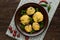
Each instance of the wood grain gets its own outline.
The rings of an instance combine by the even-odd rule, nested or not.
[[[5,34],[6,31],[11,20],[16,9],[20,0],[0,0],[0,40],[17,40],[12,38],[11,38],[6,35]],[[52,20],[49,28],[45,36],[44,40],[60,40],[60,3],[59,5]]]
[[[60,3],[55,13],[55,15],[54,15],[50,25],[48,30],[45,36],[44,40],[60,40]]]

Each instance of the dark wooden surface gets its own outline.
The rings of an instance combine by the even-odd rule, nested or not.
[[[15,11],[17,7],[20,0],[0,0],[0,40],[16,40],[12,38],[11,38],[6,35],[5,34],[6,31],[12,18]],[[59,5],[52,20],[49,28],[45,36],[44,40],[60,40],[60,3]]]

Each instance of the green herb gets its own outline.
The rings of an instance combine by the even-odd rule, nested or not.
[[[24,31],[25,25],[21,24],[20,28],[21,26],[21,30],[22,28]]]
[[[51,8],[51,5],[49,5],[47,9],[48,11],[49,12]]]
[[[33,23],[33,18],[30,18],[30,23]]]
[[[31,34],[35,32],[33,29],[30,33]]]
[[[44,22],[40,22],[40,27],[43,28],[44,24]]]
[[[39,4],[42,5],[40,6],[47,7],[47,4]]]
[[[26,12],[26,10],[22,10],[21,13],[21,15],[24,15]]]
[[[38,8],[34,9],[36,10],[36,12],[40,10]]]

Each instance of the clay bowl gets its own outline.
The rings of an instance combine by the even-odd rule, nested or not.
[[[14,17],[16,27],[19,32],[26,36],[36,36],[43,33],[47,27],[48,23],[48,15],[46,11],[43,7],[38,4],[34,3],[27,3],[23,5],[16,11],[15,18]],[[39,31],[32,34],[27,33],[20,28],[20,20],[18,19],[22,16],[20,14],[22,9],[27,9],[29,7],[31,6],[35,8],[39,8],[39,11],[43,14],[44,18],[43,22],[44,20],[44,27],[40,30]]]

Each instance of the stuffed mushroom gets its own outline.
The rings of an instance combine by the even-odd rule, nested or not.
[[[40,29],[40,25],[36,22],[34,22],[32,26],[35,31],[41,30]]]
[[[25,25],[25,31],[27,32],[31,32],[32,30],[32,26],[31,25],[27,25],[26,27]]]
[[[27,13],[29,15],[31,15],[35,13],[35,8],[31,7],[27,8],[26,14]]]
[[[36,22],[40,22],[43,21],[43,14],[40,12],[36,12],[33,16],[33,20]]]
[[[29,18],[31,18],[27,15],[22,15],[24,16],[20,17],[20,20],[23,25],[25,25],[29,23],[30,22]]]

